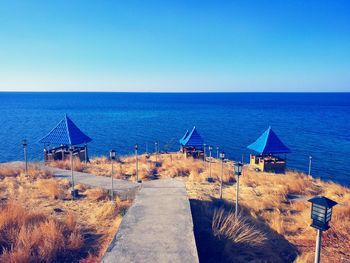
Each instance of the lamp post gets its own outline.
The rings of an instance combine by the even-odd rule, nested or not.
[[[87,145],[85,142],[84,149],[84,159],[85,169],[87,165]]]
[[[206,167],[206,144],[203,144],[203,157],[204,167]]]
[[[212,146],[210,146],[208,147],[209,153],[209,176],[208,181],[211,182],[213,181],[212,176],[212,168],[211,164],[212,150]]]
[[[220,153],[221,167],[220,183],[220,199],[222,199],[223,178],[223,162],[225,157],[225,153],[223,151]]]
[[[325,231],[329,229],[329,223],[331,219],[332,213],[332,207],[336,205],[338,203],[337,202],[322,196],[317,196],[307,200],[312,203],[311,214],[312,223],[311,226],[317,229],[316,247],[315,252],[315,263],[320,263],[321,241],[322,235],[322,231]]]
[[[219,159],[219,147],[217,145],[216,150],[216,158]]]
[[[121,179],[123,174],[122,171],[122,161],[119,157],[118,159],[119,167],[119,175]]]
[[[111,150],[110,152],[111,168],[111,201],[114,202],[114,183],[113,179],[114,175],[114,161],[116,158],[116,152],[115,150]]]
[[[47,151],[46,146],[43,151],[44,153],[44,163],[48,162],[47,161]]]
[[[136,182],[139,182],[138,175],[138,144],[135,144],[134,146],[135,152],[136,166]]]
[[[72,199],[74,200],[76,194],[75,191],[74,179],[73,164],[73,156],[74,148],[75,147],[71,146],[69,148],[70,153],[71,165],[71,180],[72,186],[71,191]]]
[[[310,177],[311,173],[312,159],[312,156],[309,156],[309,165],[308,174]]]
[[[155,142],[155,149],[156,159],[156,163],[158,160],[158,144],[159,143]]]
[[[27,156],[27,140],[25,139],[23,139],[22,142],[24,154],[25,170],[25,175],[29,174],[28,173],[28,169]]]
[[[234,165],[234,172],[237,178],[236,185],[236,195],[235,212],[235,216],[237,219],[238,213],[238,205],[239,189],[239,177],[240,177],[242,173],[243,163],[239,162],[236,162]]]

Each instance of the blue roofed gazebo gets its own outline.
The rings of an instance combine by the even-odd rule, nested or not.
[[[286,158],[282,158],[278,155],[286,154],[291,152],[289,148],[281,141],[273,130],[269,127],[258,139],[247,147],[248,149],[252,150],[257,154],[250,154],[250,164],[258,170],[267,172],[284,173],[286,168]]]
[[[38,141],[44,144],[44,157],[45,161],[58,160],[65,160],[70,154],[69,149],[73,149],[73,155],[78,156],[81,161],[88,161],[87,144],[93,140],[90,137],[83,133],[66,114],[65,117],[45,136]]]
[[[186,157],[191,156],[195,158],[204,158],[204,141],[200,134],[198,132],[195,126],[193,128],[189,133],[188,129],[183,136],[179,141],[180,145],[180,152],[185,153]]]

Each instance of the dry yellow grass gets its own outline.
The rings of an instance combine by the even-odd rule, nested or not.
[[[80,230],[75,226],[69,226],[63,221],[57,220],[53,218],[49,218],[43,214],[29,211],[15,202],[9,202],[1,206],[0,219],[0,243],[1,247],[0,262],[42,262],[69,261],[76,257],[84,243]]]
[[[62,169],[70,170],[71,168],[71,160],[69,159],[67,159],[63,161],[52,161],[48,163],[50,166]],[[80,172],[84,171],[85,167],[85,164],[82,162],[81,162],[79,158],[73,158],[73,169]]]
[[[14,177],[18,176],[24,170],[17,167],[13,165],[8,165],[0,164],[0,173],[1,179],[5,178]]]
[[[50,178],[51,175],[37,167],[31,167],[26,176],[22,168],[11,166],[0,166],[0,262],[12,262],[16,263],[29,262],[98,262],[104,253],[118,228],[122,217],[131,201],[122,201],[118,199],[113,205],[108,199],[105,192],[100,189],[89,189],[85,186],[79,185],[82,197],[74,201],[69,198],[69,190],[70,184],[68,180],[61,180]]]
[[[49,197],[55,199],[63,199],[67,197],[67,191],[66,187],[64,188],[60,185],[59,185],[57,180],[53,179],[48,179],[44,180],[42,179],[36,181],[37,186],[40,191],[47,194],[48,196]]]
[[[259,173],[245,166],[240,182],[240,206],[252,220],[256,220],[257,227],[266,234],[266,229],[270,229],[267,235],[269,239],[275,239],[279,235],[289,244],[296,247],[295,252],[299,253],[298,261],[308,258],[310,253],[312,254],[314,249],[315,231],[310,225],[310,204],[306,201],[314,195],[324,195],[340,203],[335,208],[330,230],[324,234],[322,256],[330,262],[338,262],[344,259],[350,260],[350,221],[350,190],[337,184],[324,182],[299,172],[289,171],[284,174]],[[156,163],[154,154],[149,159],[142,155],[138,162],[150,167],[153,173],[161,177],[178,177],[185,180],[189,197],[194,200],[210,201],[219,197],[220,163],[217,159],[212,164],[212,173],[215,183],[211,184],[207,183],[206,179],[209,175],[209,164],[204,165],[203,161],[185,157],[180,153],[160,154]],[[224,199],[228,202],[234,201],[236,187],[230,183],[235,182],[233,174],[233,162],[226,162],[224,166]],[[129,174],[128,178],[133,179],[134,174],[135,160],[133,156],[121,158],[124,175]],[[292,199],[292,195],[301,195],[300,199]],[[292,250],[288,245],[282,247],[286,250]],[[293,257],[291,252],[290,257],[281,258],[282,261]],[[272,246],[263,249],[277,249]],[[107,168],[109,161],[104,159]],[[275,230],[276,235],[272,234]]]
[[[311,222],[310,215],[311,204],[306,201],[314,195],[324,195],[338,202],[338,205],[335,207],[331,224],[331,229],[324,233],[323,238],[323,242],[322,257],[329,262],[340,262],[350,260],[350,211],[350,189],[334,183],[329,183],[313,178],[301,173],[289,171],[285,174],[258,173],[246,166],[240,180],[240,208],[250,215],[254,219],[265,224],[270,229],[283,237],[287,242],[296,247],[298,254],[297,262],[308,262],[313,254],[315,243],[316,232],[310,225]],[[194,182],[190,177],[186,181],[189,197],[198,200],[208,200],[218,198],[219,194],[218,188],[215,184],[210,187],[207,183],[202,183]],[[236,189],[235,185],[226,184],[224,191],[224,199],[228,202],[235,202],[235,197]],[[300,195],[299,199],[292,199],[293,195]],[[240,260],[235,257],[235,262]],[[275,238],[270,235],[269,238]]]
[[[311,222],[310,215],[311,204],[306,201],[314,195],[324,195],[340,203],[334,209],[333,218],[331,222],[332,227],[329,231],[325,232],[323,241],[325,249],[322,250],[323,256],[330,262],[339,262],[342,258],[350,259],[350,223],[348,219],[350,216],[350,189],[337,184],[324,182],[301,173],[295,172],[288,172],[284,175],[278,175],[262,173],[257,173],[247,168],[242,179],[242,199],[241,203],[248,208],[260,219],[268,223],[270,227],[282,235],[289,241],[297,246],[302,254],[300,258],[303,258],[303,253],[308,254],[314,250],[315,231],[310,225]],[[298,194],[302,197],[295,200],[287,198],[292,194]],[[245,175],[249,182],[253,180],[256,184],[253,188],[250,182],[246,183]],[[231,192],[236,191],[232,187]]]
[[[331,229],[324,233],[322,255],[329,262],[350,261],[350,200],[350,189],[337,184],[316,179],[299,172],[289,171],[284,174],[276,174],[257,172],[246,166],[240,179],[240,208],[244,213],[244,217],[249,218],[249,222],[253,222],[255,227],[267,237],[269,242],[259,249],[255,247],[254,252],[245,254],[241,257],[225,247],[220,251],[215,252],[215,256],[219,259],[223,255],[238,262],[246,260],[252,256],[262,255],[277,262],[291,262],[294,258],[298,262],[308,261],[313,254],[316,231],[310,226],[310,204],[306,201],[314,195],[323,195],[340,203],[335,207],[331,225]],[[213,211],[209,213],[203,211],[208,209],[219,196],[220,170],[220,162],[214,159],[212,163],[212,176],[216,182],[210,184],[205,180],[209,175],[209,164],[202,161],[190,158],[185,158],[181,153],[159,154],[156,161],[156,155],[147,156],[143,155],[139,156],[139,176],[144,180],[152,179],[154,175],[158,177],[177,177],[185,181],[193,209],[199,209],[198,215],[204,218],[198,223],[206,225],[203,231],[212,231]],[[224,167],[224,174],[223,178],[224,186],[223,194],[224,200],[231,205],[235,200],[236,188],[234,184],[233,167],[233,162],[225,162]],[[115,163],[115,176],[123,179],[135,180],[135,156],[120,157],[121,163]],[[85,170],[94,174],[111,176],[111,162],[105,158],[94,158]],[[215,247],[215,242],[221,242],[210,236],[208,243]],[[299,199],[292,199],[293,195],[300,195]],[[204,249],[210,251],[211,247]],[[230,243],[225,244],[230,247]]]
[[[24,166],[22,163],[21,165],[15,164],[0,164],[0,179],[4,179],[5,178],[23,176],[25,175],[25,171]],[[28,167],[27,175],[27,179],[48,178],[52,177],[52,173],[46,170],[40,169],[37,165],[33,164],[29,164]]]
[[[243,246],[262,246],[267,239],[264,233],[257,228],[253,225],[248,223],[248,219],[240,214],[236,217],[234,212],[226,213],[224,209],[219,209],[214,211],[214,214],[212,222],[212,227],[214,235],[217,236],[229,239],[236,247]]]
[[[95,188],[91,189],[87,189],[84,193],[87,197],[89,199],[94,201],[98,201],[107,200],[108,198],[108,193],[107,191],[100,188]]]
[[[143,180],[153,179],[154,176],[161,177],[189,177],[198,182],[205,181],[209,174],[209,164],[197,159],[189,158],[184,158],[183,154],[179,153],[169,153],[167,154],[158,154],[158,156],[152,155],[147,155],[143,154],[138,156],[138,164],[139,178]],[[121,178],[135,180],[136,172],[136,160],[135,156],[121,156],[114,164],[114,176],[117,178]],[[87,164],[85,171],[94,175],[109,176],[111,175],[111,164],[110,160],[104,157],[98,157],[92,159],[90,163]],[[224,166],[223,182],[233,182],[235,181],[232,175],[232,167],[230,167],[230,163],[225,163]],[[220,162],[213,158],[212,165],[212,177],[216,180],[220,180]]]

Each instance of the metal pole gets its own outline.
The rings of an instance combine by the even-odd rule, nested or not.
[[[156,163],[158,160],[158,153],[157,144],[159,143],[155,142],[155,149],[156,159]]]
[[[216,157],[218,160],[219,156],[219,147],[216,147],[217,152]]]
[[[236,190],[236,196],[235,211],[235,216],[237,219],[238,213],[238,204],[239,188],[239,176],[237,175]]]
[[[221,158],[221,173],[220,188],[220,199],[222,199],[222,195],[223,181],[223,158]]]
[[[122,177],[122,163],[120,158],[119,160],[119,175],[121,179]]]
[[[62,159],[63,162],[65,160],[64,149],[62,144],[60,147]]]
[[[209,164],[210,178],[212,178],[212,167],[211,162],[212,152],[210,149],[209,153],[210,157],[209,155]]]
[[[322,230],[317,229],[316,247],[315,254],[315,261],[313,262],[317,263],[320,263],[320,258],[321,246]]]
[[[75,194],[74,189],[75,188],[74,184],[74,180],[73,167],[73,150],[71,150],[71,176],[72,188],[71,193],[72,191],[72,196],[73,200],[75,198]]]
[[[112,157],[111,162],[111,167],[112,165],[111,170],[111,201],[114,202],[114,197],[113,199],[114,191],[114,183],[113,179],[114,175],[114,164],[113,160],[114,161]]]
[[[244,162],[244,154],[242,154],[242,165]]]
[[[309,168],[308,173],[309,177],[311,174],[311,170],[312,160],[312,156],[309,156]]]
[[[203,158],[204,166],[206,163],[205,164],[206,161],[206,144],[204,144],[203,147]]]
[[[85,167],[86,169],[87,164],[87,146],[85,143],[84,148],[85,159],[84,157],[85,161],[84,159]]]
[[[156,155],[157,153],[157,159],[158,161],[159,149],[159,140],[157,143]]]
[[[138,182],[138,153],[136,148],[135,150],[136,164],[136,182]]]
[[[28,169],[27,156],[27,149],[26,151],[27,147],[25,144],[24,149],[24,154],[25,168],[25,173],[26,177],[28,173]]]

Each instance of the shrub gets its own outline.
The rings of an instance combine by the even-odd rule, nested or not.
[[[89,199],[94,201],[98,201],[105,200],[109,198],[109,195],[107,191],[100,188],[93,188],[85,191],[84,193],[87,197]]]
[[[99,209],[96,210],[94,214],[95,220],[98,221],[102,219],[104,220],[108,219],[112,220],[113,219],[118,215],[119,211],[118,203],[106,202],[102,204]]]
[[[28,171],[27,176],[33,179],[41,178],[42,179],[47,179],[52,177],[53,176],[51,172],[45,169],[42,169],[38,166],[34,165],[30,165]],[[24,170],[20,173],[23,174],[24,174]]]
[[[16,177],[21,175],[25,176],[25,172],[24,168],[17,166],[19,165],[9,164],[1,164],[0,167],[0,179],[12,177]],[[52,177],[52,173],[51,172],[36,165],[30,164],[29,165],[27,173],[27,176],[33,179],[40,178],[48,178]]]
[[[17,203],[11,202],[1,206],[0,217],[0,262],[46,262],[65,261],[71,261],[73,253],[78,253],[84,242],[79,230],[74,226],[61,221],[46,217],[44,214],[27,211]]]
[[[53,161],[49,162],[49,165],[53,167],[67,170],[71,170],[71,160],[69,159],[62,161]],[[85,167],[84,163],[81,162],[79,158],[74,158],[73,163],[73,167],[74,171],[76,171],[80,172],[84,171],[84,167]]]
[[[60,186],[57,180],[55,179],[40,179],[42,180],[38,180],[37,183],[36,183],[39,190],[45,193],[50,197],[54,199],[61,199],[65,198],[65,194],[63,189]]]
[[[240,245],[259,246],[263,245],[267,239],[264,233],[259,230],[248,223],[247,219],[240,215],[236,217],[234,213],[225,213],[224,209],[214,210],[214,214],[212,224],[212,229],[215,236],[222,238],[228,239],[236,245]]]
[[[16,166],[10,165],[0,165],[0,178],[2,179],[6,177],[15,177],[19,175],[21,171],[21,169],[14,167]]]

